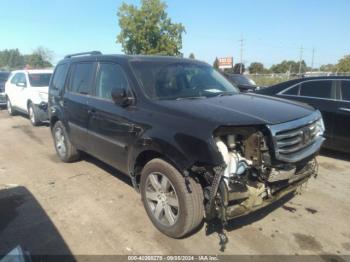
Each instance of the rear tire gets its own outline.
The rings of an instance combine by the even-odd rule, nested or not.
[[[7,111],[10,116],[14,116],[15,115],[15,111],[12,106],[11,102],[9,98],[7,98]]]
[[[28,107],[28,113],[30,121],[33,126],[38,126],[40,123],[40,121],[38,121],[38,115],[37,110],[31,102]]]
[[[62,161],[67,163],[72,162],[79,160],[80,156],[79,151],[74,147],[70,141],[65,128],[62,122],[61,121],[57,121],[52,129],[52,134],[54,141],[55,148],[58,156],[59,156]]]
[[[145,165],[142,171],[140,187],[143,204],[149,217],[156,228],[167,236],[174,238],[180,238],[189,234],[200,225],[204,216],[203,195],[202,186],[192,178],[188,177],[189,184],[187,185],[184,177],[177,169],[167,162],[161,159],[153,159]]]

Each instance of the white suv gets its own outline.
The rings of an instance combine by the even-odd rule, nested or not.
[[[53,70],[20,70],[18,71],[13,71],[5,85],[5,92],[7,99],[7,110],[10,115],[14,115],[17,110],[28,115],[32,124],[36,126],[41,122],[48,119],[47,109],[48,95],[48,87]]]

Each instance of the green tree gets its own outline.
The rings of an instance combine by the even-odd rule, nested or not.
[[[299,67],[300,63],[295,61],[289,60],[290,61],[284,60],[281,63],[277,64],[271,66],[270,70],[274,73],[288,73],[286,72],[295,73],[299,73]],[[303,73],[307,71],[307,66],[304,60],[302,60],[301,63],[301,72]]]
[[[50,61],[52,58],[52,51],[42,47],[38,47],[38,48],[34,50],[32,54],[28,55],[25,55],[25,64],[28,65],[33,68],[43,68],[52,67],[52,65]]]
[[[191,59],[195,59],[195,55],[192,53],[190,53],[189,58]]]
[[[163,2],[159,0],[141,0],[141,5],[138,9],[135,5],[123,3],[120,7],[117,14],[119,19],[119,25],[121,29],[120,33],[117,37],[117,42],[122,43],[123,51],[128,54],[149,54],[172,55],[180,55],[180,51],[182,47],[182,35],[185,31],[184,26],[180,23],[173,23],[166,12],[167,5]]]
[[[337,65],[337,71],[340,72],[350,72],[350,55],[347,55],[345,56],[341,59],[339,61]]]
[[[213,61],[213,66],[215,69],[219,69],[219,62],[218,58],[215,58],[214,63]]]
[[[336,70],[336,65],[332,64],[324,64],[326,65],[321,65],[320,67],[320,71],[327,72],[335,72]]]
[[[255,74],[260,73],[260,74],[265,72],[265,69],[263,64],[259,62],[252,62],[248,68],[250,74]]]
[[[27,65],[33,68],[43,68],[52,67],[52,64],[48,61],[44,60],[42,56],[40,54],[34,53],[30,55],[26,55],[25,58],[26,65]]]
[[[25,64],[24,61],[24,56],[20,53],[18,49],[6,49],[2,51],[0,51],[0,67],[1,69],[10,70],[19,69],[23,68]]]

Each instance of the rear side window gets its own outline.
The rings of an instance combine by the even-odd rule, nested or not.
[[[92,63],[78,63],[80,64],[75,64],[73,68],[73,74],[71,78],[70,85],[70,91],[76,93],[84,94],[88,94],[91,93],[90,90],[91,82],[93,77],[94,69],[94,64]]]
[[[100,66],[99,72],[97,78],[97,84],[96,95],[101,98],[108,99],[112,99],[111,94],[112,90],[115,89],[124,90],[128,89],[128,82],[126,77],[122,69],[119,65],[110,63],[101,63]]]
[[[342,95],[342,100],[350,101],[350,80],[348,81],[342,81],[341,93]]]
[[[298,85],[293,87],[289,89],[287,89],[287,90],[283,92],[283,94],[288,95],[296,95],[296,97],[299,93],[299,86],[301,85]]]
[[[304,82],[301,84],[300,95],[302,96],[306,96],[320,98],[332,98],[332,81],[310,81],[308,82]]]
[[[52,89],[57,90],[63,90],[68,70],[68,64],[62,64],[57,66],[52,80],[52,86],[51,84]]]

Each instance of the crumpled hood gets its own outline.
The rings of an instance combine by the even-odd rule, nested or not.
[[[211,121],[215,126],[230,125],[241,126],[252,125],[275,124],[286,122],[301,118],[311,114],[314,110],[312,107],[299,103],[277,98],[254,94],[237,94],[237,95],[197,99],[169,100],[161,100],[156,102],[158,109],[165,113],[206,121]]]

